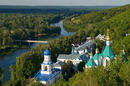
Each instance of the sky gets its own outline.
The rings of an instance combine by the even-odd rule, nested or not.
[[[56,6],[54,5],[59,6],[90,6],[105,5],[123,5],[130,4],[130,0],[0,0],[0,5],[20,5],[35,6],[44,6],[47,5],[45,6],[50,5]]]

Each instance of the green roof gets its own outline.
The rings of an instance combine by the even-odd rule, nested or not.
[[[74,48],[72,48],[71,53],[72,54],[74,54]]]
[[[84,65],[91,66],[96,66],[96,64],[93,59],[91,59]]]
[[[98,60],[99,56],[98,52],[97,54],[96,52],[94,56],[93,55],[93,60]]]
[[[116,56],[113,52],[110,46],[106,46],[102,54],[103,57],[109,57],[111,59],[115,57]]]

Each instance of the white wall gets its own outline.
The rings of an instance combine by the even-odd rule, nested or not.
[[[104,68],[107,64],[106,62],[108,61],[109,63],[110,61],[109,57],[105,57],[103,60],[103,64]],[[109,64],[108,63],[108,65],[109,65]]]
[[[50,85],[50,84],[53,84],[56,83],[56,82],[60,77],[61,76],[61,72],[60,71],[56,72],[54,75],[55,77],[50,80],[47,81],[41,81],[41,83],[45,84],[45,85]],[[56,75],[56,76],[55,76]]]
[[[98,60],[94,60],[94,61],[96,64],[97,66],[98,64]]]

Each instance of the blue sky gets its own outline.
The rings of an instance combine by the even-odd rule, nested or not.
[[[41,6],[46,5],[58,5],[63,6],[61,5],[68,6],[88,6],[103,5],[121,5],[130,4],[130,0],[0,0],[0,5],[30,5],[34,6],[43,5]]]

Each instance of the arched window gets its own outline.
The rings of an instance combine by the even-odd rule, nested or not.
[[[107,57],[105,57],[103,61],[103,66],[105,66],[109,65],[109,63],[110,59]]]
[[[44,69],[44,71],[47,71],[47,66],[45,66]]]

